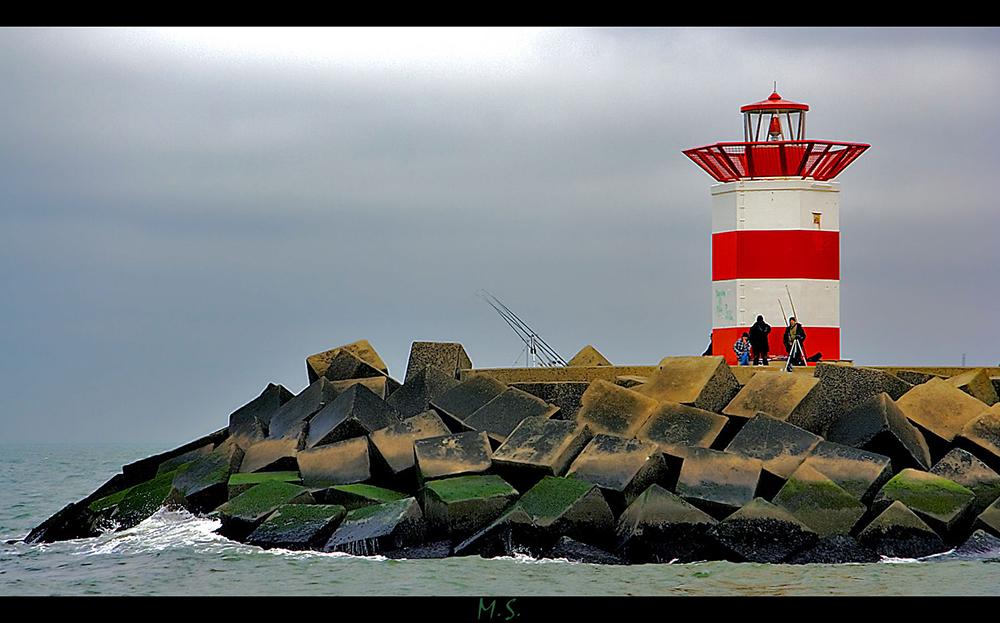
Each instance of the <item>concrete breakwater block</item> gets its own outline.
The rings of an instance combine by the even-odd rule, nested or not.
[[[807,457],[822,438],[806,430],[765,414],[754,415],[726,447],[726,452],[742,457],[760,459],[763,470],[783,480],[788,478]]]
[[[296,457],[303,484],[308,487],[317,488],[365,482],[371,479],[371,463],[368,437],[356,437],[351,439],[300,451]]]
[[[372,432],[368,436],[374,450],[373,463],[373,471],[383,473],[387,480],[398,485],[415,487],[417,481],[414,469],[415,461],[413,446],[416,440],[448,435],[452,433],[434,410],[428,410],[414,416]]]
[[[460,371],[472,369],[472,363],[462,344],[456,343],[426,342],[413,342],[411,346],[404,383],[429,365],[443,371],[454,379],[458,379]]]
[[[632,390],[621,387],[607,381],[597,379],[592,382],[582,397],[582,405],[576,416],[576,421],[585,424],[597,433],[604,433],[629,438],[634,437],[658,405],[657,401]]]
[[[579,351],[574,357],[569,360],[566,365],[571,367],[582,366],[586,367],[599,366],[612,366],[611,362],[607,359],[590,344]]]
[[[429,538],[439,536],[455,539],[463,539],[481,530],[499,517],[505,510],[513,505],[519,496],[518,491],[500,477],[493,475],[472,475],[447,478],[428,482],[423,490],[423,507],[427,525]]]
[[[709,551],[715,544],[708,538],[708,531],[718,522],[711,516],[658,485],[653,484],[635,499],[621,515],[616,526],[617,553],[630,562],[639,564],[652,563],[688,562],[711,559]]]
[[[628,439],[606,434],[597,434],[571,464],[566,474],[566,478],[574,478],[598,485],[615,515],[619,516],[629,504],[652,484],[666,479],[667,465],[656,444],[638,439]]]
[[[228,485],[231,475],[238,472],[244,456],[244,450],[236,443],[235,438],[231,437],[210,453],[193,461],[183,470],[176,474],[172,484],[187,501],[195,512],[208,512],[228,500]]]
[[[824,440],[815,446],[809,456],[803,461],[802,465],[808,465],[823,474],[864,504],[869,505],[883,485],[894,475],[889,457]]]
[[[310,385],[299,394],[285,403],[272,415],[268,428],[268,439],[288,438],[297,439],[303,430],[303,426],[315,414],[336,398],[338,394],[336,390],[325,377],[321,377]]]
[[[227,499],[232,499],[247,491],[252,487],[267,481],[279,481],[297,485],[301,485],[301,477],[298,471],[283,471],[277,472],[235,473],[229,477],[227,485]]]
[[[229,418],[229,435],[244,449],[266,437],[272,415],[282,406],[295,396],[285,387],[271,383],[267,386],[258,397],[232,413]]]
[[[959,448],[955,448],[934,465],[930,473],[941,477],[967,488],[975,494],[975,499],[966,513],[973,517],[981,513],[991,504],[1000,497],[1000,475],[969,452]]]
[[[858,541],[883,556],[897,558],[920,558],[944,552],[950,548],[938,534],[902,502],[894,501],[858,534]]]
[[[549,418],[559,411],[557,407],[519,389],[509,388],[464,419],[463,425],[469,429],[485,432],[496,447],[502,444],[522,420],[529,417],[540,417]]]
[[[819,398],[819,379],[801,374],[765,374],[753,375],[722,411],[723,415],[742,418],[746,420],[752,418],[759,412],[763,412],[774,418],[808,430],[815,430],[817,426]]]
[[[548,403],[557,406],[559,411],[550,417],[557,419],[574,420],[582,405],[582,397],[591,382],[573,381],[553,381],[551,382],[519,382],[511,383],[509,387],[524,391]]]
[[[636,433],[636,438],[655,443],[664,452],[676,457],[683,459],[689,447],[711,447],[729,423],[728,417],[698,408],[671,402],[662,402],[650,415],[646,421]]]
[[[360,361],[364,363],[377,372],[388,375],[388,368],[374,349],[367,340],[362,340],[307,357],[306,364],[308,379],[310,384],[322,377],[340,352],[347,352]]]
[[[266,549],[277,548],[292,550],[306,550],[315,549],[325,543],[347,513],[343,506],[318,504],[292,504],[280,506],[248,536],[246,542]]]
[[[706,512],[717,519],[726,517],[754,499],[760,479],[762,466],[760,459],[745,457],[726,452],[703,448],[690,448],[682,465],[675,490],[677,495]]]
[[[821,538],[836,534],[848,535],[868,509],[854,496],[827,477],[807,464],[799,466],[788,479],[772,500],[773,504],[786,510],[818,534]]]
[[[165,473],[145,482],[92,502],[87,509],[91,514],[91,528],[95,533],[110,530],[124,530],[135,526],[154,514],[166,501],[173,490],[172,483],[176,475],[175,471]]]
[[[657,370],[648,376],[647,382],[635,388],[636,392],[660,402],[668,401],[684,404],[720,414],[740,390],[740,385],[723,357],[670,357],[662,360]]]
[[[456,545],[453,551],[456,556],[478,555],[484,558],[509,557],[521,554],[539,558],[552,549],[553,542],[543,530],[537,526],[525,510],[516,505],[485,528]]]
[[[814,375],[820,382],[818,411],[814,426],[807,427],[813,432],[824,435],[827,427],[845,413],[871,397],[884,392],[894,400],[898,400],[913,386],[898,377],[878,369],[819,362],[816,367]]]
[[[950,443],[960,434],[967,423],[979,416],[988,408],[983,402],[967,394],[944,380],[934,378],[913,388],[896,401],[896,405],[909,420],[920,427],[931,451],[932,460],[936,460],[950,449]]]
[[[817,533],[785,510],[760,498],[756,498],[718,523],[709,530],[709,535],[728,552],[727,558],[735,562],[780,563],[798,552],[814,546],[819,540]]]
[[[275,480],[270,480],[257,485],[220,506],[215,511],[221,522],[221,526],[216,532],[233,540],[243,541],[272,513],[284,504],[313,504],[315,500],[305,487]]]
[[[815,564],[878,563],[881,559],[879,554],[850,536],[842,534],[832,534],[823,538],[815,545],[796,554],[786,560],[786,564]]]
[[[239,469],[240,473],[249,473],[261,471],[292,471],[298,469],[297,458],[299,443],[299,438],[288,438],[266,439],[247,448]]]
[[[491,458],[492,452],[486,432],[469,432],[415,440],[413,444],[418,482],[423,486],[430,480],[451,476],[486,473],[492,466]]]
[[[572,462],[589,442],[594,435],[586,425],[576,422],[554,420],[544,417],[530,417],[524,419],[492,455],[492,463],[497,472],[520,491],[527,491],[545,476],[563,476]]]
[[[365,386],[357,384],[351,386],[311,417],[304,445],[306,449],[342,441],[355,437],[366,436],[372,432],[386,427],[401,420],[398,414],[382,399]]]
[[[343,506],[348,512],[365,506],[371,506],[404,499],[411,496],[400,492],[369,484],[360,483],[356,484],[337,485],[312,492],[318,503]]]
[[[430,402],[430,406],[441,414],[448,422],[453,430],[457,432],[465,429],[465,420],[478,410],[507,390],[507,386],[488,375],[478,374],[469,377],[450,389],[433,398]]]
[[[602,548],[612,544],[615,518],[599,488],[594,484],[573,478],[545,477],[517,500],[516,508],[522,509],[532,521],[552,543],[561,536],[568,536],[576,540]]]
[[[879,492],[871,506],[871,513],[878,513],[897,501],[903,503],[947,542],[958,544],[956,528],[961,525],[964,517],[975,499],[975,494],[967,488],[935,474],[912,469],[904,469],[887,482]]]
[[[926,470],[931,466],[930,452],[923,434],[910,422],[888,394],[883,392],[867,399],[829,425],[825,438],[829,441],[840,443],[891,457],[894,467],[900,469],[908,467]]]
[[[948,378],[947,382],[952,385],[989,406],[997,404],[1000,400],[990,378],[983,367],[956,375]]]
[[[436,366],[427,366],[409,375],[402,386],[390,395],[386,403],[399,414],[401,418],[408,418],[423,412],[430,408],[431,402],[437,397],[457,385],[459,381]]]
[[[956,444],[973,454],[996,471],[1000,471],[1000,405],[995,405],[988,410],[968,422],[956,438]]]
[[[417,500],[411,496],[403,499],[382,504],[358,508],[348,513],[323,547],[324,552],[343,552],[358,556],[373,556],[419,544],[425,540],[426,522]]]

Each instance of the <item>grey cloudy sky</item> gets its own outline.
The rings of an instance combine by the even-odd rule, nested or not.
[[[412,341],[461,341],[477,367],[513,366],[523,346],[499,316],[475,295],[481,287],[497,295],[566,359],[590,343],[616,364],[652,364],[669,355],[701,354],[711,329],[711,178],[680,153],[687,148],[743,138],[739,106],[767,98],[775,81],[782,97],[809,104],[808,136],[873,146],[841,175],[841,319],[843,356],[863,365],[960,365],[996,365],[1000,359],[997,180],[1000,154],[1000,30],[994,29],[209,29],[0,29],[0,360],[0,441],[187,441],[226,425],[228,415],[274,381],[298,393],[306,384],[306,356],[361,339],[368,339],[400,380]]]

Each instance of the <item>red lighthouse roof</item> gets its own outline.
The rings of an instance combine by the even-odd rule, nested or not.
[[[719,182],[768,177],[795,177],[828,180],[836,176],[868,148],[869,144],[832,142],[805,138],[805,114],[809,109],[809,105],[782,99],[775,89],[767,99],[740,107],[744,117],[745,143],[721,143],[685,150],[684,153]]]
[[[741,112],[764,111],[779,113],[795,111],[809,111],[809,105],[785,100],[775,91],[765,100],[741,107]]]

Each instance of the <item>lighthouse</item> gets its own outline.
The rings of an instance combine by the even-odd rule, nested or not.
[[[805,139],[805,118],[809,105],[784,100],[775,90],[766,100],[743,106],[744,142],[721,143],[690,149],[682,152],[720,183],[712,185],[712,331],[713,355],[723,355],[731,365],[737,363],[732,344],[753,325],[759,315],[772,327],[769,342],[771,356],[786,354],[782,339],[788,316],[795,316],[806,330],[805,353],[808,358],[821,354],[822,360],[840,360],[840,262],[839,183],[832,180],[871,145]]]

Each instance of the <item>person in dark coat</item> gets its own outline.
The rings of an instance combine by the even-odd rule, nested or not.
[[[793,365],[804,366],[803,355],[804,352],[802,346],[806,337],[804,327],[796,321],[795,317],[789,317],[789,324],[784,333],[783,339],[786,351],[787,351]],[[796,350],[795,356],[792,358],[792,345],[796,340],[799,344],[800,348]]]
[[[771,328],[764,320],[763,316],[759,315],[755,323],[751,327],[749,331],[749,340],[753,355],[753,361],[754,365],[760,365],[761,359],[764,366],[768,365],[768,355],[769,349],[768,342],[768,338]]]

